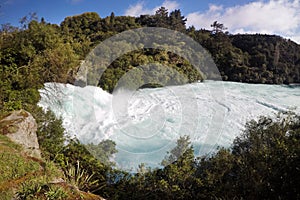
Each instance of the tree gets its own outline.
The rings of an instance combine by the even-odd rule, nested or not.
[[[21,24],[21,29],[25,30],[28,26],[28,24],[32,21],[38,21],[38,18],[37,13],[33,12],[34,13],[29,13],[29,14],[23,17],[19,20],[20,26]]]
[[[97,194],[101,193],[101,191],[105,188],[107,184],[106,177],[110,170],[110,166],[106,166],[93,156],[85,147],[85,145],[81,144],[78,139],[72,138],[67,141],[68,143],[64,148],[60,156],[56,161],[62,167],[65,172],[68,172],[70,167],[75,166],[78,168],[77,171],[84,172],[85,177],[92,177],[89,181],[91,183],[96,183],[94,184],[89,184],[85,186],[85,191],[92,191]],[[79,164],[77,164],[80,163],[80,167]]]
[[[65,18],[63,22],[60,25],[60,27],[64,33],[65,34],[74,38],[74,39],[79,38],[80,38],[81,35],[90,36],[93,32],[97,32],[99,27],[97,26],[100,21],[100,17],[97,13],[93,12],[87,12],[80,15]]]
[[[189,136],[183,136],[176,141],[177,145],[170,151],[166,157],[162,162],[164,166],[162,173],[162,179],[158,178],[158,189],[162,192],[165,199],[193,199],[193,194],[192,187],[201,187],[201,180],[195,177],[196,167],[195,169],[196,164],[195,160],[193,146],[192,148]]]
[[[161,164],[165,167],[170,164],[175,162],[188,151],[192,151],[191,143],[190,140],[189,136],[180,136],[176,143],[177,145],[169,152],[167,152],[167,155],[161,163]]]
[[[243,134],[235,139],[231,149],[221,149],[214,155],[210,157],[201,159],[198,164],[196,175],[203,181],[202,194],[198,192],[199,198],[251,199],[299,199],[300,195],[299,191],[300,183],[300,172],[299,168],[300,162],[299,158],[300,152],[299,139],[300,141],[300,117],[293,113],[290,112],[286,113],[280,113],[275,117],[261,117],[258,121],[253,120],[247,123],[246,128]]]
[[[169,22],[170,26],[169,26],[171,29],[183,32],[187,31],[186,30],[186,26],[185,26],[187,19],[183,16],[182,15],[180,10],[175,10],[171,12],[169,18]]]
[[[78,57],[73,50],[70,44],[57,44],[57,47],[51,49],[47,49],[40,54],[35,56],[30,66],[35,69],[39,69],[39,73],[41,74],[42,83],[47,82],[59,82],[63,83],[72,82],[72,73],[76,72],[76,68],[79,64],[79,60]]]
[[[110,22],[111,24],[115,24],[115,16],[114,12],[111,12],[110,18]]]
[[[300,153],[300,148],[299,144],[300,136],[300,117],[291,112],[286,113],[279,113],[276,118],[262,117],[257,121],[250,121],[246,126],[246,130],[244,134],[236,139],[233,144],[232,153],[238,162],[235,173],[239,183],[241,183],[237,192],[244,196],[252,195],[255,198],[261,198],[298,199],[300,196],[298,188],[300,187],[300,171],[298,167],[300,163],[299,157]]]
[[[64,143],[67,139],[66,135],[65,134],[65,130],[62,125],[62,119],[57,119],[54,114],[50,111],[46,111],[46,112],[40,110],[35,113],[35,118],[37,121],[38,125],[38,129],[37,133],[38,141],[44,157],[50,160],[54,160],[58,154],[62,153],[62,152],[64,148]]]
[[[156,12],[154,16],[155,24],[156,22],[156,27],[163,27],[167,28],[169,27],[168,24],[169,23],[168,20],[168,10],[164,7],[160,7]]]
[[[223,32],[224,30],[228,30],[227,29],[224,25],[225,24],[218,23],[217,21],[213,21],[215,22],[210,26],[213,28],[212,33],[217,34]]]
[[[100,160],[100,162],[108,166],[114,166],[115,164],[111,159],[114,154],[117,153],[116,147],[116,143],[114,141],[110,140],[104,140],[102,141],[96,145],[92,143],[86,145],[87,150],[96,158]]]

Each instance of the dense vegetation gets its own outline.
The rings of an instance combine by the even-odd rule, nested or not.
[[[292,41],[284,39],[279,36],[263,35],[232,35],[225,31],[224,25],[217,22],[212,23],[212,30],[197,30],[193,27],[186,28],[185,24],[186,20],[178,9],[169,13],[163,6],[153,15],[144,15],[139,17],[117,16],[112,13],[109,17],[102,18],[96,13],[86,13],[76,16],[68,17],[59,25],[47,23],[44,19],[38,20],[35,14],[22,18],[20,27],[15,27],[3,23],[0,33],[0,44],[1,48],[0,57],[1,69],[0,78],[1,84],[0,109],[9,110],[17,109],[22,107],[28,109],[29,104],[34,104],[38,101],[39,96],[36,90],[42,87],[44,82],[73,82],[80,63],[93,48],[103,40],[123,31],[141,27],[162,27],[172,29],[187,34],[209,51],[216,63],[223,80],[259,83],[281,84],[300,83],[300,46]],[[169,72],[162,71],[156,76],[163,80],[174,79],[176,71],[186,76],[189,82],[194,82],[205,78],[184,59],[173,53],[160,50],[143,49],[123,55],[113,62],[104,73],[102,77],[96,77],[99,86],[111,93],[119,78],[131,69],[150,63],[160,63],[176,69]],[[140,78],[142,83],[144,78]]]
[[[74,167],[69,164],[68,167],[68,171],[62,171],[57,164],[52,161],[47,160],[43,160],[28,156],[23,151],[23,147],[12,142],[7,136],[0,134],[0,158],[1,156],[0,165],[0,200],[21,199],[21,200],[36,199],[41,199],[54,200],[58,199],[63,200],[85,199],[96,200],[100,200],[99,196],[78,190],[77,188],[85,188],[82,186],[95,184],[95,181],[89,180],[89,182],[85,181],[87,177],[91,177],[82,169],[78,171],[74,170]],[[63,178],[68,181],[67,183],[58,181]]]
[[[251,121],[246,125],[246,129],[242,135],[234,140],[232,147],[229,149],[220,148],[215,155],[198,158],[194,158],[193,150],[188,137],[182,137],[178,139],[177,145],[166,157],[162,164],[167,160],[176,158],[177,160],[161,169],[147,169],[141,164],[139,173],[129,177],[122,182],[111,186],[117,188],[118,193],[112,192],[112,199],[161,199],[162,196],[165,199],[300,199],[300,190],[299,192],[300,180],[299,159],[300,117],[292,114],[284,115],[280,114],[276,118],[262,117],[257,121]]]
[[[110,158],[116,151],[114,142],[109,140],[96,144],[81,145],[76,138],[70,138],[64,132],[61,119],[56,119],[52,112],[45,113],[36,105],[40,98],[38,90],[47,82],[73,83],[80,63],[95,46],[107,38],[123,31],[146,26],[151,27],[163,27],[179,31],[188,35],[198,42],[210,52],[224,80],[276,84],[300,83],[300,45],[277,36],[263,35],[232,35],[225,31],[224,25],[214,21],[211,30],[197,30],[193,27],[186,28],[185,23],[186,19],[179,10],[169,12],[164,8],[160,8],[155,15],[144,15],[139,17],[117,16],[113,14],[102,19],[97,13],[85,13],[81,15],[66,18],[60,25],[50,24],[32,15],[22,18],[20,27],[14,27],[7,24],[3,25],[0,32],[0,117],[7,112],[23,108],[31,112],[38,121],[38,139],[45,160],[54,162],[67,181],[81,190],[93,192],[109,199],[180,199],[300,199],[300,175],[299,164],[300,117],[292,113],[282,114],[276,118],[263,117],[258,121],[249,122],[243,135],[236,139],[230,149],[220,149],[215,155],[199,158],[194,158],[193,149],[188,137],[179,137],[176,147],[162,160],[162,169],[150,169],[141,164],[138,173],[132,174],[114,169]],[[124,55],[113,62],[104,73],[102,77],[96,77],[98,85],[107,91],[112,92],[119,78],[131,69],[150,63],[162,63],[173,69],[169,73],[166,69],[156,76],[163,80],[167,80],[176,76],[175,71],[185,76],[191,82],[206,78],[193,69],[192,65],[183,58],[171,52],[152,49],[142,49]],[[33,185],[19,189],[19,196],[24,197],[38,191],[32,189]],[[33,171],[37,163],[30,166],[25,165],[21,175]],[[0,185],[6,181],[6,177],[0,177]],[[146,87],[156,87],[155,80],[149,80],[154,82]],[[143,79],[139,79],[139,85],[143,85]],[[15,157],[25,163],[23,158]],[[98,157],[92,156],[91,152]],[[3,152],[2,157],[7,155]]]
[[[221,148],[215,154],[196,158],[194,156],[193,147],[188,136],[181,137],[177,140],[177,144],[165,157],[161,164],[162,168],[151,169],[142,163],[139,167],[138,172],[134,174],[112,168],[113,164],[109,159],[115,151],[115,143],[108,140],[100,143],[97,148],[92,144],[85,146],[79,143],[76,139],[68,138],[63,132],[61,120],[53,119],[53,114],[49,113],[43,114],[43,119],[50,119],[48,124],[40,123],[38,137],[45,159],[54,163],[61,169],[66,181],[83,191],[89,191],[109,199],[160,199],[164,196],[164,199],[300,199],[300,172],[299,167],[300,161],[299,157],[300,153],[300,116],[288,111],[271,117],[262,117],[255,121],[247,122],[245,131],[235,139],[231,147],[227,149]],[[24,190],[31,194],[35,195],[36,190],[27,191],[31,184],[21,190],[20,194]],[[91,155],[88,150],[97,151],[98,159]],[[52,140],[57,143],[47,143]]]

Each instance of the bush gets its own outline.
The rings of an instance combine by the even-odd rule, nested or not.
[[[79,161],[77,161],[77,165],[75,166],[67,162],[66,165],[63,170],[64,171],[65,179],[72,185],[76,187],[80,190],[84,191],[88,191],[91,188],[100,186],[99,185],[98,180],[92,180],[94,173],[92,174],[88,174],[87,171],[81,168],[80,167]]]
[[[299,190],[300,186],[300,161],[299,157],[300,153],[300,117],[293,113],[279,113],[276,117],[261,117],[258,121],[253,120],[247,123],[246,129],[242,135],[234,140],[231,151],[225,150],[221,150],[214,156],[200,161],[198,169],[199,173],[203,180],[207,194],[217,197],[223,198],[225,197],[230,199],[238,197],[238,199],[300,199],[300,194]]]

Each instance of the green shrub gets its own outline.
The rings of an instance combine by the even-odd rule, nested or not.
[[[17,193],[18,198],[21,198],[19,199],[24,200],[37,199],[41,192],[42,192],[43,188],[43,184],[39,182],[33,181],[30,181],[22,183],[21,187]]]
[[[67,162],[65,167],[64,170],[65,179],[72,185],[76,187],[80,190],[87,191],[94,186],[98,186],[98,180],[92,180],[94,173],[92,174],[88,174],[87,171],[81,168],[80,167],[79,161],[77,161],[77,165],[75,166]]]
[[[45,192],[45,196],[47,197],[47,200],[60,200],[64,199],[68,197],[68,195],[61,187],[55,186],[50,186],[49,191]]]

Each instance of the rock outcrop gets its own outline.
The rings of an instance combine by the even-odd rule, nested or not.
[[[14,111],[10,114],[1,120],[0,121],[0,134],[3,134],[10,138],[10,139],[16,143],[21,145],[24,149],[26,153],[30,156],[38,158],[41,158],[41,154],[36,133],[37,131],[37,124],[35,120],[32,115],[28,112],[24,110],[20,110],[18,111]]]

